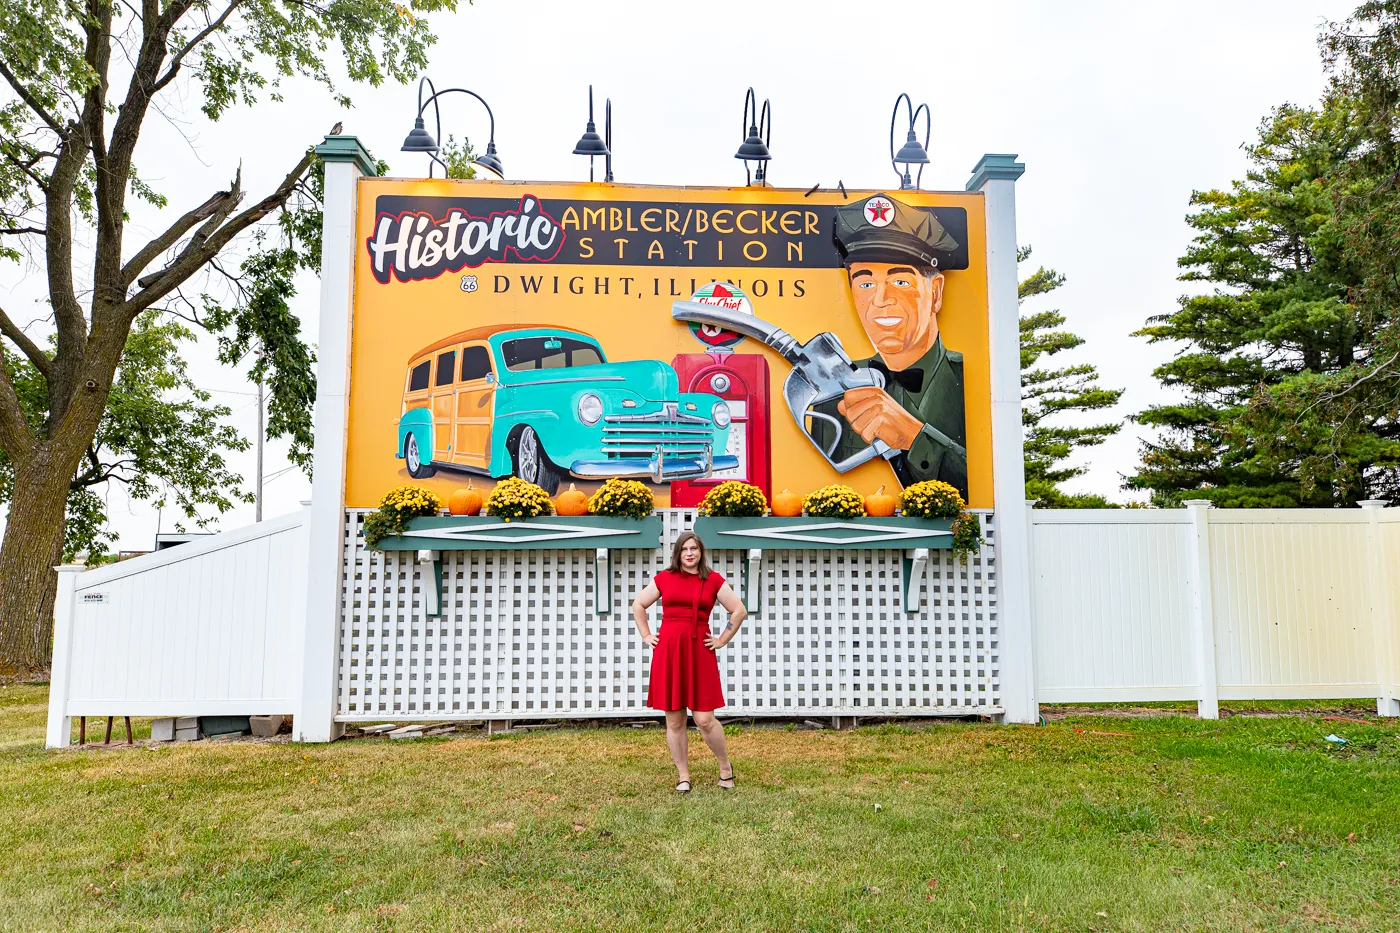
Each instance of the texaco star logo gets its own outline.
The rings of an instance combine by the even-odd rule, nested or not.
[[[891,200],[882,196],[876,196],[869,199],[864,205],[865,219],[871,226],[884,227],[890,224],[894,218],[894,206]]]

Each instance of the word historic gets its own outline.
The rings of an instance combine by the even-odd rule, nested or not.
[[[435,278],[441,274],[479,266],[488,262],[504,262],[512,253],[518,260],[548,262],[558,254],[565,240],[558,221],[540,209],[539,201],[531,195],[524,195],[514,210],[490,212],[487,216],[474,216],[462,208],[450,208],[440,222],[429,212],[407,211],[395,216],[382,213],[376,218],[374,235],[367,240],[376,280],[386,285],[392,276],[403,282]]]

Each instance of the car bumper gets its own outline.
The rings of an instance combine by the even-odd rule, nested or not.
[[[593,461],[575,461],[570,468],[572,475],[581,479],[632,478],[647,478],[658,482],[709,477],[716,471],[730,470],[739,467],[738,458],[732,455],[709,456],[699,457],[689,455],[668,457],[659,454],[651,457],[624,458]]]

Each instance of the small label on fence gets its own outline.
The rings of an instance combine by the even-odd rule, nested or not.
[[[81,601],[83,605],[94,604],[102,604],[108,602],[108,594],[105,592],[86,592],[81,595]]]

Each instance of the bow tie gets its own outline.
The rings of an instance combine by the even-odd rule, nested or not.
[[[884,376],[887,387],[891,382],[896,382],[909,392],[918,393],[922,388],[924,377],[922,370],[918,369],[907,369],[899,371],[891,371],[879,358],[871,360],[868,364],[868,368],[879,372]]]

